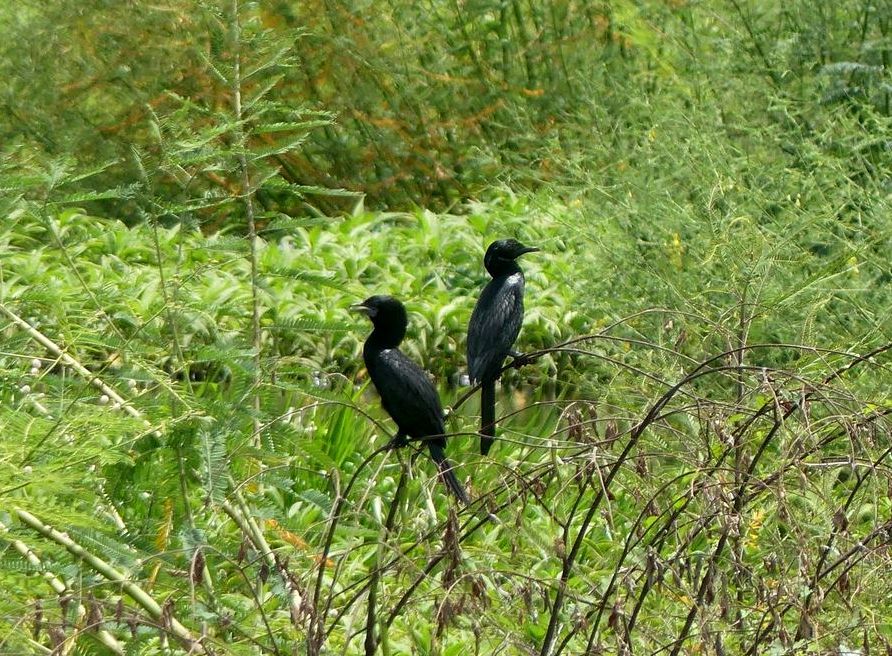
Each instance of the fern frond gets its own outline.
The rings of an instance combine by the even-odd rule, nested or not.
[[[198,436],[198,443],[200,451],[201,461],[202,485],[205,497],[215,503],[219,503],[224,498],[226,489],[226,482],[229,476],[225,433],[216,426],[200,429]]]

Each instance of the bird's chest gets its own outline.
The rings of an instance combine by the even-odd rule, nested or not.
[[[489,304],[491,311],[502,317],[507,317],[522,312],[522,302],[524,287],[524,279],[522,274],[518,273],[506,277],[493,286],[492,294]]]
[[[508,287],[520,288],[522,290],[524,283],[524,278],[523,274],[519,272],[516,272],[506,277],[505,285]]]
[[[375,349],[371,350],[367,350],[364,354],[365,364],[374,383],[381,377],[398,375],[399,368],[399,359],[394,349]]]

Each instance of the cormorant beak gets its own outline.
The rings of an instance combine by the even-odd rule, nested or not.
[[[518,257],[527,253],[535,252],[539,252],[541,249],[537,247],[528,247],[524,246],[517,255]]]
[[[369,307],[363,304],[354,304],[349,307],[349,311],[363,314],[371,318],[377,313],[377,309]]]

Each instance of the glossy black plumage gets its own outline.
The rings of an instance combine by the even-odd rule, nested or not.
[[[453,494],[464,504],[468,503],[467,496],[445,455],[446,438],[442,407],[436,390],[424,371],[397,348],[405,335],[408,320],[405,308],[397,299],[387,296],[372,296],[352,309],[366,313],[374,327],[363,348],[364,361],[371,379],[381,398],[382,405],[397,425],[398,430],[393,442],[394,446],[404,446],[407,437],[424,440],[444,482]]]
[[[505,358],[512,353],[512,347],[520,331],[524,313],[523,299],[525,282],[523,273],[516,261],[517,257],[540,249],[526,246],[515,240],[509,239],[495,241],[489,246],[484,258],[484,264],[492,279],[484,288],[473,311],[469,324],[467,346],[469,373],[472,383],[481,383],[481,453],[485,456],[489,451],[495,438],[495,385]]]

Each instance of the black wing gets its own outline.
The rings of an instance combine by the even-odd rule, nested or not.
[[[468,328],[468,340],[467,345],[469,374],[473,382],[496,377],[504,360],[509,353],[520,331],[524,315],[523,302],[524,279],[522,274],[517,273],[505,278],[493,279],[484,289],[474,309]]]
[[[413,438],[420,438],[433,435],[443,435],[445,431],[442,407],[436,390],[424,371],[397,348],[392,348],[374,352],[366,363],[371,378],[381,398],[382,405],[395,422],[401,432]]]

